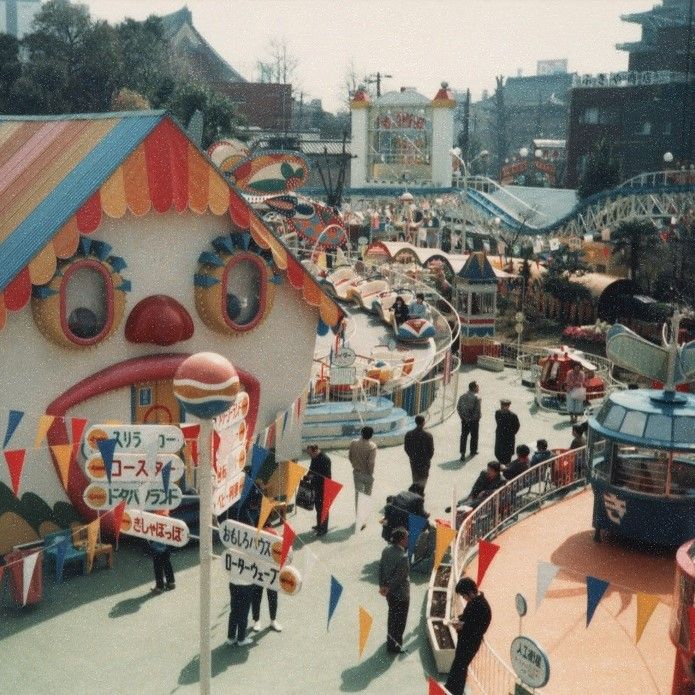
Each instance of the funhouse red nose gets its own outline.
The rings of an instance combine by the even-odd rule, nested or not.
[[[153,295],[143,299],[135,305],[129,315],[125,327],[125,338],[132,343],[144,343],[166,346],[190,339],[194,332],[193,322],[188,312],[183,305],[171,297],[164,295]]]

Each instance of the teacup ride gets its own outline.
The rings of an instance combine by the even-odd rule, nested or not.
[[[598,367],[584,356],[583,352],[564,346],[560,348],[548,348],[549,355],[540,358],[538,364],[539,374],[535,385],[536,399],[537,404],[544,409],[562,412],[566,411],[567,377],[577,363],[581,366],[585,379],[586,401],[605,398],[605,380],[596,374]]]
[[[695,536],[695,394],[678,392],[677,386],[695,381],[695,341],[678,348],[677,339],[680,316],[676,311],[670,325],[670,339],[663,338],[663,346],[654,345],[623,326],[616,325],[607,332],[606,355],[617,365],[664,384],[663,390],[643,389],[616,391],[610,394],[595,417],[589,420],[589,442],[590,480],[594,495],[593,522],[596,540],[600,540],[602,531],[645,543],[676,547]]]
[[[372,299],[370,311],[383,320],[386,324],[391,325],[393,320],[393,314],[392,309],[397,297],[400,296],[408,306],[415,298],[415,294],[410,290],[394,290],[390,289],[380,293]]]
[[[393,308],[396,299],[399,295],[408,306],[414,299],[415,294],[410,291],[398,291],[394,290],[380,295],[372,301],[372,311],[381,318],[384,323],[392,327],[396,339],[404,343],[417,344],[427,344],[436,334],[436,329],[430,320],[425,317],[413,317],[400,324],[396,324]]]
[[[366,376],[377,380],[383,386],[393,381],[397,381],[405,379],[413,373],[413,369],[415,365],[415,355],[410,350],[398,348],[393,344],[389,346],[380,345],[372,349],[371,358],[372,361],[366,372]]]
[[[371,311],[373,302],[382,294],[391,290],[388,281],[383,279],[374,279],[359,283],[346,289],[346,300],[355,303],[361,308],[367,311]]]
[[[365,278],[348,265],[344,267],[340,267],[327,274],[322,284],[336,297],[340,300],[344,301],[348,301],[348,291],[361,283],[365,283]]]

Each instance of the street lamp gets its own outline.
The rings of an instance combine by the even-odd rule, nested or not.
[[[449,150],[450,154],[459,161],[463,168],[463,196],[464,204],[463,209],[462,232],[462,253],[466,252],[467,213],[468,199],[468,179],[470,175],[470,166],[479,159],[489,157],[489,151],[484,149],[477,155],[467,163],[461,156],[462,152],[460,147],[454,147]]]
[[[528,180],[530,177],[531,161],[529,156],[531,151],[526,147],[522,147],[519,151],[520,158],[527,160],[527,173],[525,177],[525,184],[528,185]],[[540,149],[535,149],[534,154],[535,158],[540,159],[544,152]],[[535,168],[534,166],[533,175],[533,180],[535,183]]]

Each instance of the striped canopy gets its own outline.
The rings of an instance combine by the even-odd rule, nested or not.
[[[0,329],[5,325],[7,311],[18,311],[30,300],[32,286],[48,283],[56,270],[57,259],[71,257],[78,247],[80,235],[89,235],[99,227],[103,217],[120,218],[128,212],[140,217],[154,210],[162,214],[171,209],[181,212],[187,209],[197,214],[229,215],[237,232],[248,231],[261,248],[270,249],[278,269],[286,272],[290,284],[301,291],[306,302],[318,308],[323,321],[333,327],[341,320],[342,312],[256,214],[203,153],[187,137],[175,121],[163,112],[144,112],[48,117],[0,117]]]

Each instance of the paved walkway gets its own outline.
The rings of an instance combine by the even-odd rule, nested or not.
[[[213,693],[253,692],[262,695],[277,691],[285,694],[358,692],[418,694],[427,692],[426,678],[436,671],[422,623],[428,575],[414,573],[407,637],[408,654],[394,658],[385,652],[386,604],[377,592],[377,565],[383,547],[378,520],[386,496],[407,488],[410,483],[409,465],[400,446],[379,451],[373,497],[377,508],[366,530],[355,533],[352,475],[345,451],[330,452],[334,477],[346,486],[332,508],[329,535],[315,540],[310,531],[315,515],[301,510],[289,520],[298,534],[294,564],[303,569],[304,585],[297,597],[280,596],[278,620],[285,626],[282,634],[268,630],[267,605],[262,606],[263,629],[248,649],[224,645],[229,601],[226,572],[219,561],[213,567],[212,630]],[[118,551],[114,570],[95,570],[90,577],[72,577],[57,585],[46,576],[44,602],[32,608],[13,609],[5,586],[0,611],[0,692],[23,694],[45,693],[150,694],[197,693],[198,597],[197,545],[174,553],[177,589],[153,598],[148,591],[153,584],[151,562],[138,546],[125,542]],[[512,369],[498,374],[464,367],[459,383],[464,390],[472,377],[480,382],[483,401],[479,455],[462,466],[458,462],[459,419],[455,416],[433,429],[436,453],[427,489],[426,508],[435,516],[442,516],[456,486],[458,497],[465,497],[478,473],[492,457],[494,438],[494,413],[500,397],[510,397],[523,425],[518,441],[533,445],[538,437],[547,437],[551,447],[568,445],[571,438],[569,422],[557,415],[535,410],[531,391],[519,385]],[[358,608],[360,604],[374,616],[373,627],[362,658],[358,658]],[[331,574],[345,587],[328,632],[327,609]]]

